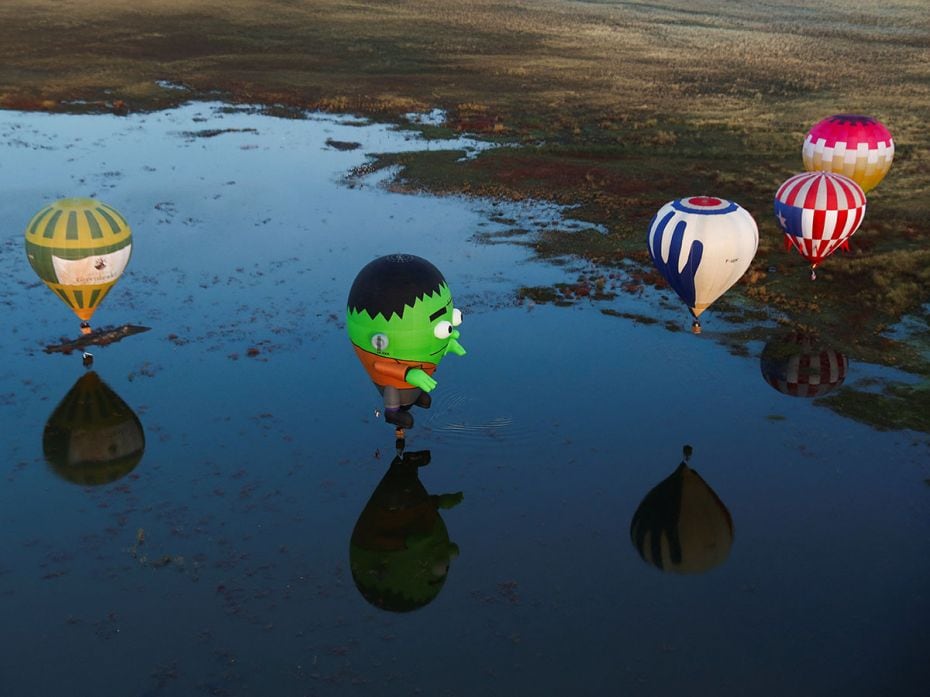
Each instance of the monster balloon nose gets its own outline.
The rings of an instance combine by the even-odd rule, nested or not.
[[[413,405],[427,409],[431,404],[430,392],[438,385],[433,376],[441,358],[448,353],[461,356],[467,353],[459,342],[462,312],[454,307],[450,290],[443,276],[435,266],[423,258],[406,254],[396,254],[378,258],[366,265],[357,275],[349,292],[346,323],[349,337],[361,363],[383,397],[385,420],[401,429],[412,428],[414,420],[409,411]]]

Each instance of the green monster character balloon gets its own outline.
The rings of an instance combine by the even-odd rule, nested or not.
[[[430,462],[430,451],[418,451],[397,456],[368,501],[353,530],[350,546],[350,567],[356,587],[367,601],[378,608],[395,612],[408,612],[427,605],[438,595],[446,580],[451,560],[458,556],[458,547],[452,542],[438,509],[451,509],[463,500],[462,492],[430,496],[419,479],[418,468]]]
[[[432,402],[429,394],[437,384],[433,374],[440,360],[448,353],[464,356],[465,350],[458,342],[462,313],[454,307],[450,291],[443,276],[435,266],[423,258],[405,254],[396,254],[378,258],[366,265],[358,274],[349,292],[346,324],[349,336],[358,357],[384,399],[385,421],[401,428],[413,427],[413,417],[408,410],[414,405],[427,409]]]

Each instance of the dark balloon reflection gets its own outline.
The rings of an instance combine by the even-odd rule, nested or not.
[[[105,484],[122,478],[137,466],[144,454],[145,440],[142,425],[135,412],[92,371],[81,376],[49,417],[43,435],[43,449],[45,457],[52,470],[61,478],[79,485],[90,486]]]
[[[438,510],[451,508],[461,502],[463,493],[430,495],[419,480],[418,468],[430,463],[430,451],[407,452],[395,457],[361,514],[352,533],[350,548],[350,563],[353,578],[358,589],[368,602],[381,609],[398,612],[411,611],[427,605],[437,596],[445,583],[451,560],[458,556],[458,546],[451,542],[444,522]]]
[[[709,486],[687,463],[691,453],[691,446],[684,446],[684,459],[675,471],[647,494],[633,516],[630,531],[633,544],[643,560],[663,571],[684,574],[694,574],[706,572],[724,562],[728,556],[733,542],[733,524],[729,511]]]
[[[771,339],[765,346],[760,357],[761,372],[766,382],[781,393],[796,397],[813,398],[822,396],[841,385],[845,379],[848,369],[848,359],[844,354],[825,346],[811,335],[794,332]]]

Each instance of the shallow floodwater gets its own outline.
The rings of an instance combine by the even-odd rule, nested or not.
[[[713,339],[724,324],[711,310],[702,337],[689,334],[684,310],[661,292],[558,307],[515,302],[517,287],[575,280],[578,268],[536,263],[524,246],[477,241],[505,229],[576,228],[558,208],[390,193],[383,174],[346,180],[374,152],[444,147],[474,152],[477,142],[429,142],[390,127],[334,117],[286,120],[210,103],[126,118],[0,112],[0,197],[4,322],[0,371],[0,609],[0,693],[7,695],[707,695],[920,695],[930,674],[930,452],[923,434],[875,431],[819,406],[797,360],[767,382],[761,369],[780,355],[751,344],[748,356],[733,356]],[[431,410],[416,411],[405,462],[394,463],[394,432],[376,414],[380,401],[348,344],[343,321],[346,294],[357,271],[373,257],[399,251],[423,255],[442,269],[465,316],[461,340],[469,355],[443,359]],[[22,250],[24,225],[45,203],[66,196],[95,196],[118,208],[134,228],[134,249],[128,270],[93,318],[96,326],[137,323],[152,329],[94,352],[93,376],[74,355],[46,354],[42,347],[77,332],[78,320],[34,276]],[[79,473],[61,465],[60,432],[84,430],[84,449],[117,440],[123,449],[109,466]],[[806,359],[850,385],[882,373],[817,346]],[[68,405],[80,394],[104,411],[80,415]],[[656,317],[658,325],[605,315],[603,309]]]

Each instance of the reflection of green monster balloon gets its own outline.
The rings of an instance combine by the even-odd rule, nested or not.
[[[50,416],[43,433],[43,449],[47,462],[60,477],[77,484],[88,486],[108,483],[123,477],[135,468],[143,456],[145,443],[142,425],[132,409],[102,381],[95,372],[87,372],[79,379]]]
[[[462,499],[462,494],[429,495],[418,478],[417,468],[429,463],[429,450],[396,457],[363,510],[353,530],[350,546],[350,565],[356,586],[368,602],[382,609],[398,612],[411,611],[426,605],[437,596],[444,584],[451,559],[458,556],[458,547],[449,540],[448,531],[437,509],[455,507]]]
[[[733,524],[728,510],[708,485],[686,462],[692,452],[690,446],[685,446],[685,459],[673,473],[649,492],[634,514],[630,532],[633,543],[643,560],[661,570],[684,574],[705,572],[721,563],[728,557],[733,539]]]
[[[454,308],[450,291],[441,273],[429,262],[417,256],[397,254],[378,258],[366,265],[358,274],[349,293],[346,323],[349,337],[362,364],[384,397],[386,420],[403,427],[412,427],[412,417],[402,411],[414,404],[423,407],[429,407],[429,393],[437,385],[433,375],[440,360],[448,353],[464,356],[465,350],[458,342],[459,332],[456,328],[462,321],[461,311]]]

